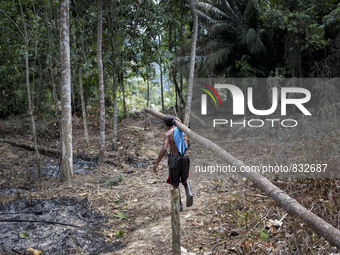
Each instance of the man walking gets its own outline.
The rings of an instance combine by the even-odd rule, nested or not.
[[[180,181],[184,186],[186,191],[187,200],[186,201],[186,206],[188,207],[192,206],[193,202],[193,197],[189,183],[187,179],[189,176],[190,160],[188,155],[187,146],[187,136],[175,126],[175,120],[182,123],[180,119],[171,115],[166,115],[164,119],[165,126],[167,130],[164,136],[163,146],[160,152],[157,160],[153,167],[153,171],[157,174],[157,168],[161,160],[164,156],[166,152],[168,145],[170,145],[171,152],[168,156],[169,158],[168,162],[172,160],[169,166],[169,176],[167,182],[173,186],[173,189],[179,189],[179,185]],[[183,205],[180,199],[180,211],[183,211]]]

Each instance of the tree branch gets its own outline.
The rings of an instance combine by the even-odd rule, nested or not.
[[[12,21],[18,29],[21,34],[23,38],[24,40],[25,38],[24,34],[16,23],[8,16],[4,10],[0,9],[10,21]]]

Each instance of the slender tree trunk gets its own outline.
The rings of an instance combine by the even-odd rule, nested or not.
[[[162,111],[164,111],[164,96],[163,81],[163,76],[162,69],[162,65],[160,62],[160,70],[161,86],[161,97]]]
[[[150,90],[149,85],[149,76],[147,79],[147,107],[149,107],[149,88]],[[145,121],[144,130],[146,130],[148,121],[148,116],[145,112]],[[148,69],[149,71],[149,68]]]
[[[133,87],[132,89],[132,84],[130,81],[130,104],[128,110],[129,116],[131,114],[133,110],[132,103],[132,95]]]
[[[182,119],[183,117],[183,110],[184,104],[180,103],[179,112],[179,118]],[[182,95],[183,93],[183,76],[181,72],[180,77],[180,88]]]
[[[59,115],[59,106],[57,94],[56,86],[53,68],[52,48],[52,40],[49,27],[50,27],[49,22],[48,13],[47,9],[48,10],[47,4],[45,1],[46,15],[45,23],[46,25],[48,38],[49,56],[48,55],[49,61],[49,68],[51,77],[52,91],[53,98],[55,109],[55,115],[57,119],[59,129],[61,127]],[[51,19],[52,21],[52,16]],[[60,137],[61,139],[61,134]]]
[[[29,113],[31,121],[32,129],[32,134],[34,143],[34,147],[37,158],[38,176],[40,179],[41,175],[41,160],[40,155],[38,150],[36,133],[35,124],[33,113],[33,109],[31,99],[30,86],[29,79],[29,75],[28,54],[28,38],[25,20],[23,11],[21,1],[19,0],[20,8],[22,19],[24,30],[25,51],[25,55],[26,75],[26,82],[27,92]]]
[[[169,80],[171,80],[171,75],[172,77],[173,83],[175,88],[175,92],[176,108],[177,110],[177,96],[178,94],[181,104],[183,104],[184,106],[185,103],[178,85],[176,77],[176,61],[177,57],[176,42],[176,30],[174,27],[175,44],[175,60],[173,65],[169,73]],[[169,51],[172,52],[172,26],[170,22],[169,29]]]
[[[56,2],[53,0],[48,0],[50,4],[51,7],[51,21],[55,20],[54,21],[55,23],[54,27],[56,31],[55,36],[58,38],[56,39],[61,39],[59,38],[60,32],[60,30],[58,24],[57,11],[55,11],[55,7],[54,5],[58,2],[54,3]],[[52,14],[55,13],[55,17],[53,20],[53,16]]]
[[[46,18],[45,22],[47,30],[48,38],[49,57],[49,66],[51,78],[52,89],[53,99],[54,101],[56,118],[58,119],[58,123],[59,121],[59,107],[57,94],[56,85],[54,77],[53,65],[52,50],[52,40],[49,27],[50,27],[49,22],[47,11],[47,4],[46,7]]]
[[[117,130],[117,86],[115,74],[116,74],[115,66],[115,62],[113,59],[113,94],[114,112],[114,120],[113,131],[112,146],[112,150],[115,150],[116,148]]]
[[[184,8],[186,0],[182,0],[181,11],[181,15],[180,32],[180,48],[183,49],[183,24]],[[185,102],[180,101],[180,110],[179,114],[181,121],[183,117],[183,109],[185,105]],[[180,73],[180,87],[181,95],[183,95],[183,75],[181,71]],[[181,58],[180,65],[181,67],[182,65],[182,60]],[[182,98],[183,100],[183,97]]]
[[[90,146],[88,131],[87,123],[86,106],[85,108],[84,94],[82,80],[81,64],[79,64],[79,71],[78,69],[79,75],[79,81],[80,93],[82,109],[82,113],[84,129],[85,141],[85,153],[88,154],[88,150]]]
[[[174,35],[175,53],[175,61],[173,67],[173,77],[174,83],[176,87],[176,93],[177,91],[175,98],[175,106],[177,113],[178,111],[178,103],[177,98],[180,97],[181,97],[181,92],[178,88],[177,77],[176,78],[177,70],[177,40],[176,29],[176,25],[174,28]]]
[[[175,92],[175,107],[177,113],[178,110],[178,93]]]
[[[38,25],[36,13],[35,8],[34,1],[32,1],[32,5],[33,9],[35,24],[36,28],[34,32],[34,42],[35,40],[34,55],[35,55],[33,65],[33,73],[32,78],[33,76],[31,91],[32,99],[32,105],[34,105],[34,99],[35,81],[35,74],[36,70],[35,69],[37,57],[38,36]],[[40,115],[39,100],[39,91],[37,91],[38,102],[37,103],[38,108],[37,110],[38,116]]]
[[[99,163],[102,163],[104,161],[105,145],[105,102],[104,87],[103,74],[102,53],[102,0],[98,0],[98,25],[97,46],[97,59],[98,67],[99,89],[99,94],[100,116],[100,142],[99,159]]]
[[[39,88],[38,86],[39,90],[37,92],[37,115],[41,118],[42,113],[41,112],[42,108],[41,103],[43,95],[44,86],[43,85],[44,83],[43,82],[42,75],[43,77],[42,72],[42,67],[40,62],[39,80]]]
[[[191,50],[191,55],[189,71],[188,87],[187,94],[187,99],[186,103],[184,121],[184,125],[189,126],[190,116],[192,97],[193,86],[194,72],[195,66],[196,50],[196,46],[198,31],[198,21],[197,12],[195,8],[195,0],[190,0],[190,6],[193,18],[193,24],[194,22],[193,29],[192,39]]]
[[[178,85],[177,78],[176,80],[176,75],[173,75],[173,79],[175,88],[175,91],[179,97],[181,104],[183,104],[184,106],[185,102],[182,96],[182,93]]]
[[[52,89],[53,97],[54,102],[55,110],[56,117],[59,123],[59,105],[56,86],[54,74],[53,67],[52,58],[50,58],[50,63],[49,65],[51,76]],[[51,50],[50,53],[52,53]],[[50,45],[49,46],[50,48]]]
[[[162,66],[162,62],[161,53],[160,55],[160,75],[161,91],[161,99],[162,111],[164,111],[164,99],[163,94],[164,96],[163,91],[163,79]],[[161,45],[161,40],[159,36],[159,48],[162,48],[160,47]]]
[[[75,93],[74,86],[74,82],[72,82],[72,77],[71,78],[71,91],[72,107],[72,115],[75,115],[75,109],[76,111],[75,107],[76,109],[75,102]],[[72,76],[72,74],[70,75]]]
[[[172,23],[170,20],[169,25],[169,43],[168,41],[169,45],[168,48],[169,46],[169,51],[172,52]]]
[[[43,120],[45,120],[45,108],[43,103],[44,103],[45,98],[44,94],[45,95],[44,91],[45,89],[45,83],[43,77],[43,72],[41,64],[40,65],[40,83],[39,87],[40,87],[39,91],[40,95],[40,106],[43,116]]]
[[[113,85],[112,89],[113,93],[113,110],[114,112],[113,117],[113,125],[112,146],[112,150],[116,150],[117,132],[117,92],[116,71],[115,50],[115,45],[114,38],[115,37],[111,36],[111,41],[112,57],[113,55],[112,62],[112,75]],[[109,24],[111,34],[113,35],[114,33],[115,20],[114,13],[109,12],[108,15],[108,19],[112,21]],[[113,11],[115,8],[115,6],[112,6],[112,2],[110,2],[110,7]]]
[[[124,77],[124,73],[122,70],[121,75],[121,82],[123,97],[123,105],[124,117],[128,116],[127,115],[126,103],[125,92]]]
[[[62,151],[61,166],[61,171],[60,175],[61,181],[66,181],[70,180],[73,176],[73,162],[72,139],[72,125],[71,102],[71,82],[70,59],[69,29],[69,0],[60,0],[60,49],[61,71],[61,109],[62,107],[61,116]]]
[[[147,80],[147,107],[149,107],[149,103],[150,99],[149,101],[150,95],[150,90],[149,77]]]
[[[279,206],[288,213],[306,223],[306,225],[318,234],[325,238],[330,244],[340,249],[340,230],[336,228],[322,219],[305,208],[294,199],[290,197],[283,191],[270,182],[270,181],[260,174],[256,172],[246,172],[239,169],[247,169],[243,162],[239,160],[209,140],[195,133],[186,126],[176,121],[176,126],[188,136],[193,141],[203,146],[211,151],[218,157],[228,164],[236,167],[236,173],[237,173],[247,178],[255,184],[255,186],[260,188],[265,194],[274,199],[277,205]],[[146,107],[145,111],[161,119],[163,119],[165,115]]]

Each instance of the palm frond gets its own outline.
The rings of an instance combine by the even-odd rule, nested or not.
[[[251,14],[257,11],[258,12],[260,11],[260,7],[257,2],[256,0],[248,0],[243,15],[244,16],[253,15]]]
[[[191,56],[186,56],[182,57],[178,57],[177,61],[182,61],[183,64],[181,65],[177,68],[178,72],[182,74],[184,77],[188,77],[189,73],[190,57]],[[195,66],[198,66],[202,61],[203,63],[204,56],[197,56],[196,54],[195,61]]]
[[[207,68],[212,69],[213,69],[218,65],[222,64],[227,61],[232,50],[232,46],[231,45],[224,48],[217,50],[214,52],[208,55],[205,59],[205,61]]]
[[[182,62],[184,64],[190,63],[190,60],[191,56],[189,55],[187,56],[185,56],[177,57],[177,61],[175,62]],[[201,60],[205,57],[201,56],[197,56],[196,54],[195,61],[196,62],[202,61]]]
[[[203,23],[208,24],[212,24],[216,22],[216,21],[209,16],[203,12],[199,10],[197,10],[198,17],[200,21],[203,21]]]
[[[209,41],[206,45],[206,49],[210,50],[213,49],[213,50],[218,49],[224,48],[226,45],[226,44],[225,40],[219,39],[215,39],[213,40],[209,40]]]
[[[200,8],[197,9],[204,10],[214,15],[216,19],[229,19],[229,15],[228,15],[224,12],[218,8],[208,3],[202,2],[198,2],[197,1],[196,6]]]
[[[244,28],[246,29],[242,29],[242,33],[243,32],[240,37],[241,43],[248,44],[252,43],[255,39],[256,41],[257,34],[254,28],[248,28],[250,29]]]
[[[246,44],[248,49],[251,54],[256,54],[261,52],[261,51],[265,52],[266,50],[259,35],[254,28],[251,28],[247,29],[243,29],[243,33],[240,34],[240,39],[241,43]]]
[[[235,16],[237,16],[234,10],[235,6],[234,6],[233,2],[229,3],[228,0],[225,0],[221,2],[221,6],[222,6],[224,10],[228,10]]]
[[[215,33],[222,33],[231,29],[232,25],[229,23],[221,22],[217,22],[219,23],[216,23],[211,26],[210,25],[209,31],[214,34]]]

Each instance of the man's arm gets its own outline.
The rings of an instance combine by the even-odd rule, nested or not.
[[[153,167],[153,170],[156,174],[157,172],[157,170],[159,163],[164,156],[166,152],[169,142],[169,138],[167,134],[167,131],[164,136],[163,146],[159,153],[158,159],[157,160]]]

